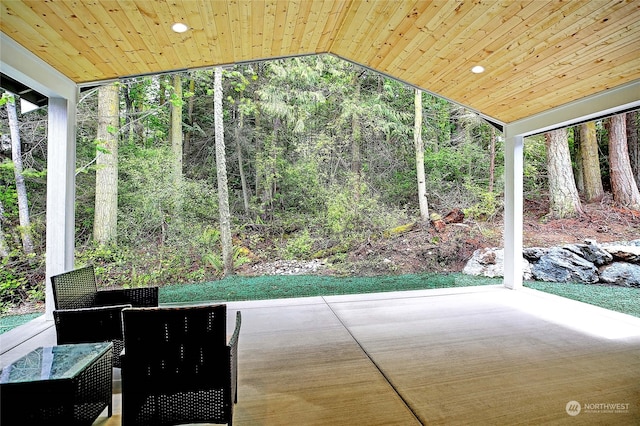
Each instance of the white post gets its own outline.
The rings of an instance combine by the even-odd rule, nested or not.
[[[48,146],[47,169],[47,196],[46,261],[46,318],[51,319],[54,308],[53,293],[49,277],[73,268],[75,248],[74,242],[75,234],[74,224],[75,212],[75,168],[76,154],[75,131],[76,100],[50,97],[48,111]]]
[[[504,286],[510,289],[518,289],[522,287],[523,279],[523,266],[522,262],[523,238],[523,136],[510,134],[508,125],[505,129],[505,170],[504,223]]]

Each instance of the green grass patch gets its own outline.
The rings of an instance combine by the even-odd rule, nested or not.
[[[525,287],[534,289],[605,308],[611,310],[635,316],[640,318],[640,288],[573,283],[530,282],[524,282]]]
[[[211,301],[237,301],[319,296],[414,290],[500,284],[502,279],[469,276],[459,273],[452,274],[417,274],[396,276],[352,277],[300,276],[300,275],[247,277],[234,276],[217,281],[186,285],[172,285],[161,288],[159,296],[160,303],[177,303]]]
[[[41,313],[28,313],[30,314],[16,315],[11,315],[0,317],[0,334],[4,333],[14,328],[40,316],[44,314]]]
[[[249,277],[234,276],[217,281],[194,284],[176,284],[160,288],[159,303],[222,302],[354,294],[459,287],[502,284],[502,278],[477,277],[458,273],[450,274],[417,274],[393,276],[359,277],[289,276],[271,276]],[[640,288],[565,283],[525,282],[526,287],[534,289],[631,315],[640,317]],[[41,315],[41,313],[0,317],[0,334],[8,331]]]

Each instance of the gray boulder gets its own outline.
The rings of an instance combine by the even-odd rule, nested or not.
[[[470,275],[490,277],[500,277],[504,276],[504,249],[490,248],[482,248],[475,251],[463,269],[463,273]],[[531,267],[527,260],[523,258],[523,279],[528,280],[532,278]]]
[[[550,250],[546,248],[533,247],[529,248],[524,248],[523,250],[523,254],[524,258],[530,262],[536,262],[544,255]]]
[[[567,249],[597,266],[607,265],[613,261],[613,255],[592,240],[586,240],[584,244],[566,244],[563,248]]]
[[[601,270],[600,280],[607,283],[630,287],[640,287],[640,265],[622,262],[615,262]]]
[[[640,264],[640,246],[630,245],[608,245],[603,247],[614,259],[625,262]]]
[[[594,264],[583,258],[570,250],[563,248],[555,247],[548,250],[545,254],[541,256],[537,262],[531,265],[531,270],[533,277],[537,280],[553,282],[578,282],[595,283],[599,281],[598,270]]]

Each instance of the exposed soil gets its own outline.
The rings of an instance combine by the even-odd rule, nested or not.
[[[405,232],[365,242],[347,253],[346,261],[337,263],[331,262],[319,268],[315,263],[313,271],[307,271],[303,263],[294,265],[302,273],[363,276],[389,274],[404,274],[426,272],[460,272],[473,253],[477,248],[502,246],[503,223],[500,218],[487,222],[466,221],[449,224],[439,232],[431,224],[415,225]],[[601,203],[583,205],[585,216],[571,219],[548,219],[548,203],[525,201],[523,241],[525,247],[549,247],[570,243],[581,243],[588,239],[599,243],[640,239],[640,212],[618,207],[606,200]],[[282,271],[282,266],[275,263],[257,263],[244,268],[242,273],[248,275],[276,273],[274,269]]]
[[[367,241],[340,256],[340,262],[330,256],[325,260],[316,259],[309,261],[257,261],[239,268],[237,274],[246,276],[263,275],[284,275],[307,274],[347,276],[364,276],[429,272],[460,272],[475,250],[486,247],[502,247],[503,223],[501,217],[487,222],[482,222],[466,219],[461,223],[451,223],[439,232],[430,224],[415,224],[400,232]],[[618,207],[612,204],[609,199],[600,203],[583,205],[586,216],[572,219],[551,219],[547,217],[548,205],[544,202],[525,201],[523,238],[525,247],[549,247],[570,243],[581,243],[588,239],[599,243],[640,239],[640,212]],[[43,304],[26,303],[13,308],[9,314],[19,314],[44,310]]]

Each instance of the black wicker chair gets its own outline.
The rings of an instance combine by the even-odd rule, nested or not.
[[[113,342],[114,346],[113,367],[120,367],[120,359],[119,355],[123,348],[121,309],[129,307],[149,307],[158,306],[158,287],[106,290],[98,291],[94,270],[93,266],[88,266],[51,277],[54,296],[55,311],[53,312],[57,336],[57,344],[89,343],[107,341]]]
[[[122,358],[122,426],[147,425],[154,426],[190,423],[226,423],[232,425],[234,405],[237,401],[237,348],[242,316],[237,312],[234,332],[227,344],[226,332],[226,305],[199,306],[162,308],[131,308],[122,310],[125,348]]]

